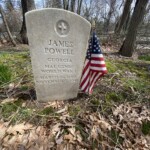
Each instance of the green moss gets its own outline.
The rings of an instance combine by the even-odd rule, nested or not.
[[[145,121],[144,123],[143,121],[142,128],[142,133],[145,135],[150,135],[150,121]]]
[[[150,55],[142,55],[138,57],[138,59],[148,61],[150,61]]]
[[[78,105],[75,106],[74,104],[73,106],[69,106],[68,109],[69,114],[72,116],[76,116],[79,112],[81,109],[82,108]]]

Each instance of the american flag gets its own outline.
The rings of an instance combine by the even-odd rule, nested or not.
[[[85,62],[80,83],[80,87],[81,91],[90,94],[92,94],[93,88],[96,83],[99,79],[101,77],[105,74],[107,73],[107,71],[103,56],[100,48],[99,41],[97,37],[95,32],[93,32],[93,34],[89,41],[89,46],[88,48]]]

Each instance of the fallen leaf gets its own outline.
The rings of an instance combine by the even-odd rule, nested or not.
[[[72,142],[74,138],[73,135],[69,134],[68,135],[64,135],[64,139],[67,140],[69,140],[69,142]]]
[[[57,144],[61,144],[63,141],[63,137],[61,135],[61,137],[55,140]]]

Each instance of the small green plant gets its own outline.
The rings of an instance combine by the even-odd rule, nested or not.
[[[16,107],[18,106],[12,103],[7,103],[9,104],[5,104],[1,106],[1,113],[4,118],[7,118],[13,114],[13,112],[16,112],[18,107]]]
[[[138,57],[138,59],[148,61],[150,61],[150,55],[142,55]]]
[[[81,109],[81,107],[77,105],[78,106],[76,106],[72,105],[74,106],[69,106],[68,110],[70,115],[72,116],[76,116],[79,112]]]
[[[84,130],[84,125],[82,125],[82,124],[78,122],[75,127],[76,131],[79,131],[84,141],[87,141],[88,137],[88,135]]]
[[[25,91],[29,89],[30,88],[26,85],[25,85],[21,87],[21,90]]]
[[[129,79],[125,81],[125,86],[129,87],[133,87],[136,91],[143,92],[147,90],[146,86],[147,87],[148,87],[147,83],[144,81],[140,79]]]
[[[144,123],[143,121],[142,128],[142,133],[145,135],[150,135],[150,121],[145,121]]]
[[[30,120],[32,116],[33,112],[33,110],[24,108],[18,108],[18,111],[13,118],[12,117],[11,123],[14,124],[19,121],[20,122],[22,122]]]
[[[100,104],[100,100],[96,99],[92,99],[91,102],[93,105],[99,106]]]
[[[110,138],[111,138],[113,143],[115,144],[119,144],[123,143],[123,139],[119,136],[119,132],[113,129],[112,129],[109,134],[110,134]]]
[[[10,116],[19,109],[20,109],[23,101],[22,100],[18,100],[12,103],[11,102],[3,104],[0,105],[1,109],[1,113],[4,118],[6,118]]]
[[[0,65],[0,85],[1,85],[5,84],[11,81],[12,75],[11,71],[9,67],[5,65]]]
[[[116,101],[114,102],[120,101],[124,99],[122,95],[114,92],[109,92],[111,93],[107,93],[106,96],[106,101],[112,101],[110,100]]]
[[[52,107],[47,107],[43,109],[39,114],[46,115],[53,114],[54,112],[54,108]]]

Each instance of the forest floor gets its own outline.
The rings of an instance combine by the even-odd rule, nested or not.
[[[93,94],[89,96],[81,93],[74,99],[66,101],[56,101],[45,103],[39,103],[35,100],[36,98],[34,87],[29,51],[27,46],[20,45],[16,48],[8,47],[0,47],[0,150],[101,150],[150,150],[150,53],[145,53],[136,57],[131,58],[127,58],[119,56],[114,49],[116,47],[104,48],[104,55],[108,71],[108,74],[101,78],[95,87]]]

